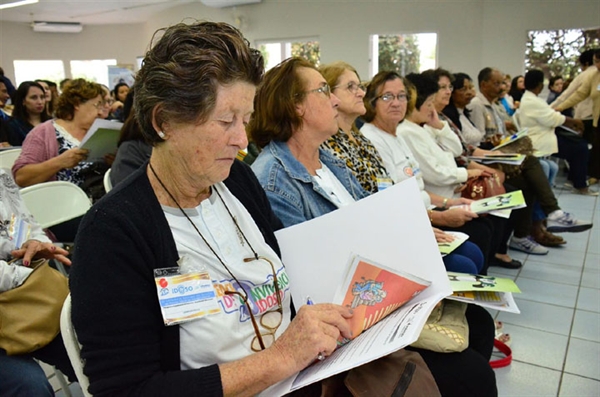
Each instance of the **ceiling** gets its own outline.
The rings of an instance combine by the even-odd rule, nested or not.
[[[38,3],[0,10],[0,20],[4,21],[21,22],[45,21],[60,22],[79,22],[83,24],[115,24],[144,22],[157,13],[182,4],[195,2],[198,0],[121,0],[117,1],[109,0],[39,0]],[[0,4],[13,2],[16,0],[0,0]]]

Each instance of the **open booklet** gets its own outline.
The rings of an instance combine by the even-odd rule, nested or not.
[[[453,231],[445,231],[446,234],[451,234],[454,238],[453,242],[445,243],[438,242],[438,247],[440,252],[443,257],[447,255],[452,252],[465,242],[470,237],[466,234],[461,232]]]
[[[409,280],[421,279],[431,281],[430,285],[403,305],[392,311],[350,342],[336,349],[329,357],[306,368],[300,372],[262,392],[266,396],[281,395],[369,362],[403,348],[417,340],[430,313],[439,301],[452,293],[444,265],[415,178],[411,178],[366,198],[325,215],[297,225],[280,230],[276,234],[290,283],[290,289],[297,308],[310,296],[315,304],[336,302],[336,294],[341,283],[348,278],[348,261],[358,252],[362,258],[370,258],[369,263],[397,274],[410,274]]]
[[[120,131],[123,123],[101,119],[96,119],[81,141],[80,148],[89,150],[87,161],[95,162],[96,161],[100,161],[108,154],[116,154],[118,141],[120,136]]]
[[[353,309],[354,315],[348,321],[355,337],[375,324],[419,294],[426,288],[430,286],[431,282],[402,271],[391,269],[367,259],[356,255],[351,258],[346,278],[336,294],[333,302]],[[344,339],[341,343],[350,342]]]
[[[476,304],[487,308],[514,313],[520,313],[512,295],[514,293],[520,293],[521,291],[513,280],[506,278],[452,272],[448,272],[448,276],[453,292],[447,299]]]
[[[513,165],[521,165],[524,160],[525,160],[526,156],[522,154],[515,154],[495,153],[490,154],[486,154],[483,156],[469,156],[468,159],[483,164],[492,164],[497,163]]]
[[[518,140],[528,135],[528,129],[526,128],[512,135],[508,136],[501,141],[500,144],[490,150],[495,151],[501,149],[501,148],[510,144],[517,140]]]
[[[512,210],[526,207],[525,200],[521,190],[518,190],[474,201],[469,204],[463,204],[450,207],[450,211],[454,208],[460,208],[479,214],[489,213],[495,215],[506,218],[510,215],[510,211],[506,212],[506,210]]]

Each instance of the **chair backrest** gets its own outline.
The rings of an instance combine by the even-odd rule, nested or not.
[[[23,188],[20,192],[26,206],[37,221],[44,229],[75,218],[84,215],[91,206],[91,201],[85,192],[75,184],[69,182],[59,181],[51,181],[38,184]]]
[[[83,392],[85,397],[91,397],[92,395],[88,392],[89,380],[83,371],[84,364],[80,356],[81,346],[78,341],[75,331],[72,324],[71,315],[71,297],[69,293],[65,301],[61,312],[60,325],[62,337],[68,356],[73,367],[79,383]]]
[[[14,163],[19,156],[22,150],[19,146],[19,148],[8,149],[0,151],[0,168],[6,168],[10,170],[12,167]]]
[[[513,115],[512,117],[513,121],[514,124],[517,129],[518,130],[520,131],[521,130],[520,121],[520,112],[518,108]]]
[[[105,173],[104,175],[103,182],[106,193],[108,193],[112,188],[113,187],[110,179],[110,175],[111,169],[109,168]]]

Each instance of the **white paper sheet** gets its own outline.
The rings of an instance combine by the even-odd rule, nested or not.
[[[400,349],[416,340],[430,312],[438,301],[452,293],[442,260],[416,181],[412,178],[351,205],[310,221],[276,232],[286,269],[291,281],[291,291],[296,307],[302,306],[309,295],[315,303],[332,302],[338,286],[346,274],[348,260],[352,254],[362,255],[388,267],[398,269],[432,281],[432,285],[402,308],[395,312],[323,361],[306,369],[299,374],[266,390],[263,395],[280,395],[309,384],[368,362]]]

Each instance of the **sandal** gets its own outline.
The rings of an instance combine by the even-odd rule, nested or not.
[[[508,346],[510,346],[511,342],[511,338],[510,334],[504,333],[499,333],[501,334],[496,334],[496,335],[495,339],[503,343]]]
[[[501,334],[502,332],[503,327],[503,323],[501,321],[497,320],[495,320],[494,323],[495,323],[495,327],[496,335]]]

